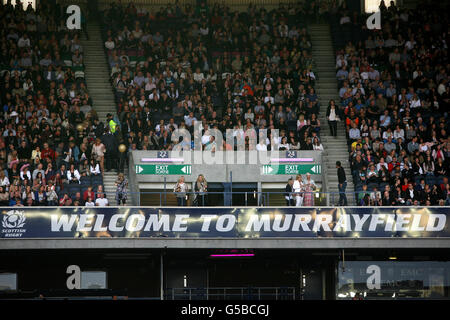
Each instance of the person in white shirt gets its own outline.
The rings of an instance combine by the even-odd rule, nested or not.
[[[98,206],[102,207],[109,206],[109,203],[107,198],[104,198],[104,194],[102,193],[98,193],[98,197],[95,202],[95,205]]]
[[[189,127],[193,125],[195,121],[197,121],[196,117],[195,117],[193,112],[190,112],[188,116],[184,116],[185,123],[187,127]]]
[[[395,130],[394,131],[394,139],[402,138],[403,142],[405,138],[404,135],[404,129],[401,129],[399,125],[397,125]]]
[[[29,172],[28,167],[25,167],[24,170],[20,171],[20,176],[21,180],[31,180],[32,177],[30,171]]]
[[[185,179],[182,175],[178,180],[174,187],[174,190],[173,190],[176,195],[178,206],[185,206],[187,205],[187,201],[189,189],[189,186],[185,183]]]
[[[204,79],[205,79],[204,75],[200,70],[200,68],[197,68],[195,74],[194,72],[193,77],[194,81],[199,82],[200,82]]]
[[[314,137],[313,148],[313,150],[322,151],[324,151],[323,145],[320,142],[318,137],[316,137],[318,136]]]
[[[25,47],[30,47],[31,45],[30,39],[29,39],[27,34],[24,34],[18,41],[18,47],[22,48]]]
[[[165,124],[163,119],[161,119],[159,123],[160,124],[157,124],[155,128],[155,132],[159,133],[160,132],[164,130],[167,130],[168,128]]]
[[[301,175],[297,175],[293,185],[294,193],[296,202],[296,206],[298,207],[302,206],[303,202],[303,198],[302,194],[303,188],[302,176]]]
[[[388,165],[387,164],[384,160],[384,158],[380,158],[380,162],[378,163],[376,167],[377,171],[380,171],[382,166],[383,166],[387,169],[388,169]]]
[[[91,158],[90,170],[90,174],[93,175],[100,175],[101,173],[100,166],[99,164],[96,160],[92,159]]]
[[[105,47],[109,50],[113,50],[115,47],[115,43],[110,36],[107,41],[105,43]]]
[[[67,179],[69,182],[70,183],[80,183],[80,179],[81,177],[78,170],[76,169],[75,168],[74,164],[71,164],[70,168],[67,172]]]
[[[88,207],[95,207],[96,205],[96,204],[92,199],[91,197],[88,197],[88,199],[85,203],[85,206]]]
[[[202,146],[203,145],[205,145],[209,143],[210,142],[210,138],[211,136],[209,130],[206,130],[204,134],[201,139]]]
[[[260,138],[260,140],[256,147],[256,150],[259,151],[267,151],[267,147],[265,139]]]
[[[281,139],[281,142],[279,146],[279,150],[290,150],[290,148],[289,144],[287,140],[287,137],[283,136]]]
[[[274,97],[271,96],[270,92],[268,92],[266,97],[264,99],[264,103],[266,103],[271,102],[269,103],[274,104]]]
[[[418,94],[414,94],[413,98],[410,101],[410,108],[413,109],[413,108],[417,108],[421,107],[421,102],[417,95]]]
[[[5,187],[7,191],[8,190],[10,183],[9,179],[8,178],[5,174],[4,170],[1,170],[0,173],[0,186]]]

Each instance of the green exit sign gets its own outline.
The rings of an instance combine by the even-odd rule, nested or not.
[[[287,175],[308,174],[306,173],[315,174],[321,174],[321,165],[313,164],[285,164],[281,165],[264,165],[262,168],[262,175]]]
[[[135,165],[136,174],[159,175],[192,175],[192,165],[177,165],[155,164],[146,164],[144,165]]]

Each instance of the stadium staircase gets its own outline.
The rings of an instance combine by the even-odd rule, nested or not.
[[[101,27],[98,21],[88,21],[87,25],[89,36],[89,41],[82,32],[81,42],[84,52],[85,78],[90,95],[93,101],[93,108],[97,114],[100,121],[106,123],[106,117],[107,113],[116,114],[116,106],[113,89],[110,82],[110,73],[106,55],[103,46],[101,31]],[[103,183],[105,193],[110,205],[116,205],[115,195],[116,189],[115,183],[118,173],[114,170],[108,172],[104,172]],[[133,205],[131,197],[128,195],[127,206]],[[128,169],[126,164],[124,168],[124,173],[128,180]]]
[[[109,113],[115,113],[116,110],[113,89],[110,83],[110,73],[106,56],[103,47],[103,43],[101,33],[101,27],[99,23],[95,22],[90,22],[88,25],[88,29],[90,40],[86,40],[84,36],[81,38],[81,42],[84,52],[85,78],[91,97],[94,102],[94,108],[100,120],[100,121],[106,122],[106,115]]]
[[[326,113],[330,98],[334,99],[337,105],[339,103],[338,84],[336,78],[335,57],[329,24],[316,24],[309,27],[309,32],[311,36],[312,46],[312,53],[317,65],[317,78],[315,87],[320,103],[320,110],[319,119],[321,123],[321,139],[325,152],[325,159],[323,164],[326,168],[327,175],[325,178],[326,192],[338,192],[338,181],[336,165],[336,161],[341,161],[342,165],[345,170],[347,179],[347,187],[346,192],[353,192],[354,188],[351,173],[349,162],[349,155],[344,123],[339,121],[337,127],[338,133],[337,137],[332,137],[326,117]],[[338,204],[339,194],[330,195],[330,206]],[[355,197],[347,193],[348,206],[355,205]]]

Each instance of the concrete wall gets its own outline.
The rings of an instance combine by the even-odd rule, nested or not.
[[[69,249],[142,249],[146,248],[189,249],[214,249],[225,248],[246,249],[250,248],[257,249],[296,249],[300,248],[307,249],[353,249],[362,248],[373,249],[378,248],[383,249],[387,248],[400,249],[423,248],[446,249],[450,248],[450,238],[356,238],[352,239],[344,238],[295,238],[247,239],[210,239],[206,238],[200,239],[166,238],[162,239],[156,238],[148,239],[142,238],[138,239],[101,238],[97,239],[0,239],[0,250]]]
[[[230,172],[232,172],[232,181],[242,183],[270,182],[286,183],[288,178],[294,175],[263,175],[261,171],[264,164],[278,164],[270,161],[271,158],[286,158],[286,151],[269,152],[265,153],[243,151],[229,152],[217,152],[213,155],[210,151],[184,151],[182,152],[169,152],[169,158],[183,158],[185,162],[174,162],[170,164],[192,164],[192,175],[184,175],[187,182],[194,182],[199,174],[203,174],[208,182],[230,182]],[[130,174],[130,181],[135,184],[150,183],[162,183],[164,180],[164,176],[154,175],[144,175],[135,173],[135,165],[142,164],[151,164],[148,162],[142,162],[141,158],[157,158],[158,151],[134,151],[129,154]],[[312,158],[313,162],[302,162],[302,164],[322,164],[322,152],[318,151],[298,151],[297,156],[303,158]],[[176,182],[180,176],[176,175],[166,175],[167,182]],[[323,181],[322,174],[315,174],[311,176],[315,182],[320,183]],[[232,159],[231,164],[225,164],[230,162],[225,159]]]

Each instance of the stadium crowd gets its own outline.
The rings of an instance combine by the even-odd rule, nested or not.
[[[315,62],[311,55],[311,41],[306,29],[306,18],[315,9],[306,4],[283,6],[270,11],[250,5],[247,11],[242,13],[231,11],[228,6],[216,4],[209,6],[204,0],[195,6],[187,5],[183,8],[176,4],[162,8],[157,12],[149,12],[143,7],[136,8],[133,3],[125,4],[113,3],[102,15],[104,19],[104,40],[111,70],[111,80],[115,90],[121,130],[130,145],[139,150],[170,150],[175,148],[170,136],[176,128],[185,128],[192,133],[195,122],[200,122],[203,135],[202,143],[205,150],[215,150],[214,141],[208,137],[207,128],[219,129],[225,136],[226,129],[232,129],[235,137],[246,141],[246,148],[250,149],[245,131],[252,128],[257,132],[262,129],[280,129],[280,135],[274,143],[285,149],[310,150],[321,147],[319,138],[320,123],[317,117],[320,108],[317,95],[314,90],[315,74]],[[270,150],[270,133],[267,139],[259,139],[258,150]],[[193,147],[193,142],[183,141],[185,148]],[[225,144],[216,149],[230,149],[229,145]]]
[[[102,175],[109,167],[104,168],[104,156],[107,151],[117,153],[116,136],[109,132],[109,126],[100,123],[94,110],[84,78],[83,47],[80,42],[80,32],[67,30],[62,6],[41,0],[34,11],[30,4],[24,11],[20,3],[13,7],[9,1],[4,5],[0,3],[0,164],[0,205],[14,206],[77,205],[104,204],[104,200]]]
[[[247,150],[253,147],[245,133],[246,129],[268,129],[268,139],[258,139],[257,150],[270,150],[271,142],[286,150],[324,150],[320,140],[319,101],[314,89],[316,64],[311,55],[311,42],[306,27],[311,18],[321,15],[330,19],[336,50],[336,67],[340,101],[329,101],[337,106],[333,115],[345,122],[352,174],[358,205],[450,205],[448,175],[449,161],[448,114],[449,104],[448,13],[432,11],[425,6],[412,11],[382,4],[382,30],[367,30],[365,16],[351,13],[344,4],[338,8],[335,1],[322,1],[319,7],[308,2],[285,5],[270,11],[250,5],[246,12],[234,12],[224,4],[207,5],[206,1],[199,1],[196,6],[172,4],[154,12],[129,4],[113,3],[103,14],[104,42],[117,104],[117,115],[108,115],[106,125],[98,120],[84,79],[83,48],[80,42],[81,32],[66,30],[63,7],[53,2],[39,2],[35,12],[30,6],[25,10],[9,3],[0,6],[0,205],[108,205],[103,190],[103,174],[115,166],[118,154],[123,165],[126,153],[117,152],[119,143],[124,143],[127,150],[172,150],[175,146],[170,134],[177,128],[186,128],[192,133],[195,122],[201,123],[203,150],[230,150],[230,145],[217,146],[207,133],[208,128],[218,129],[225,135],[226,129],[232,129],[236,140],[244,140]],[[179,141],[184,149],[194,148],[193,141]],[[278,138],[270,132],[274,129],[281,130]],[[127,186],[123,176],[117,185]]]
[[[421,6],[414,10],[400,9],[391,3],[389,8],[383,1],[380,6],[382,29],[367,30],[365,16],[351,15],[345,7],[335,16],[333,25],[336,54],[336,64],[340,101],[336,102],[338,115],[345,123],[353,181],[357,194],[357,203],[364,206],[371,205],[450,205],[449,168],[449,155],[448,116],[450,92],[449,82],[450,66],[448,62],[448,12],[436,10],[435,6]]]

